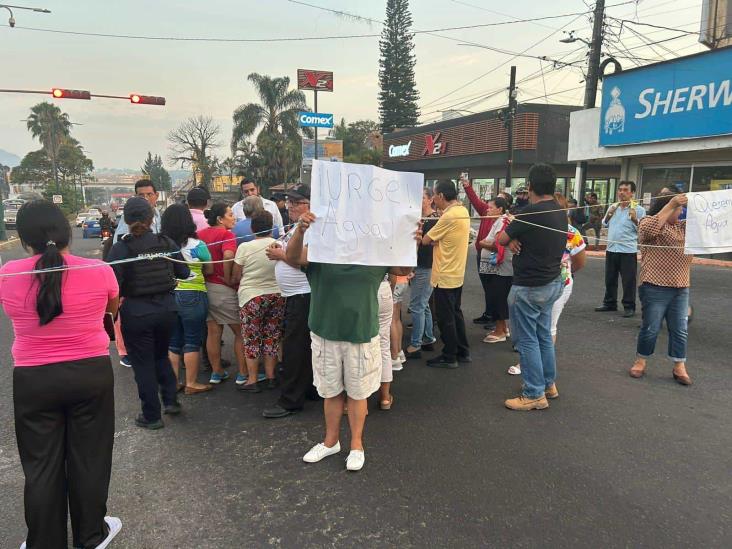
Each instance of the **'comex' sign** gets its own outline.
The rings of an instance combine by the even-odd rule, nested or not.
[[[334,124],[333,125],[334,114],[303,112],[300,112],[298,116],[300,127],[332,128]]]
[[[599,145],[607,146],[732,134],[732,76],[728,68],[732,65],[732,47],[667,62],[606,77],[603,86]]]
[[[412,141],[410,141],[403,145],[390,145],[388,151],[388,155],[390,158],[405,157],[409,156],[411,147]]]

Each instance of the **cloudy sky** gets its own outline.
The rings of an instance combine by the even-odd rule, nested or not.
[[[44,32],[35,29],[164,37],[262,39],[379,34],[381,25],[327,13],[311,6],[347,11],[374,20],[383,20],[386,0],[305,0],[311,7],[287,0],[154,0],[15,0],[21,4],[47,8],[51,15],[15,10],[16,29],[7,27],[7,12],[0,13],[0,88],[50,90],[51,86],[84,89],[100,94],[127,95],[132,92],[167,97],[166,107],[136,106],[122,100],[55,101],[78,125],[74,132],[98,167],[139,167],[148,151],[168,157],[167,133],[190,115],[209,114],[221,125],[221,156],[226,156],[231,130],[231,114],[238,105],[257,100],[245,77],[251,72],[290,77],[294,84],[297,67],[335,71],[335,94],[321,94],[320,110],[351,120],[377,117],[378,67],[378,38],[363,38],[281,42],[223,43],[125,39]],[[579,63],[584,55],[583,43],[563,44],[564,31],[574,30],[578,37],[590,39],[590,24],[586,15],[570,15],[540,21],[416,35],[417,79],[424,122],[439,118],[442,110],[457,109],[475,113],[504,104],[510,64],[518,65],[518,79],[533,77],[519,85],[519,101],[582,104],[582,73],[579,67],[555,69],[553,64],[529,57],[512,58],[512,52]],[[637,5],[619,0],[608,0],[610,32],[619,34],[606,49],[619,57],[625,67],[702,51],[694,36],[650,27],[621,25],[619,20],[627,19],[693,31],[698,31],[702,0],[640,0]],[[428,30],[588,12],[583,0],[556,0],[550,3],[531,0],[411,0],[415,30]],[[21,121],[42,95],[0,94],[0,148],[21,156],[37,148]],[[504,50],[497,51],[462,45],[462,41]]]

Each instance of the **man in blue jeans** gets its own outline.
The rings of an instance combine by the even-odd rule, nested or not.
[[[529,170],[529,205],[522,209],[520,216],[498,235],[498,243],[504,246],[510,246],[513,252],[514,280],[508,299],[512,337],[520,354],[523,382],[522,395],[505,401],[506,408],[524,411],[549,408],[548,400],[559,397],[555,382],[556,374],[555,350],[551,334],[552,306],[562,293],[564,284],[561,274],[561,262],[567,240],[567,215],[555,200],[553,195],[556,185],[556,173],[552,167],[546,164],[536,164]]]

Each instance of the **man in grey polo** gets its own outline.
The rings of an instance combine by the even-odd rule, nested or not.
[[[637,185],[632,181],[621,181],[618,186],[618,202],[610,206],[602,222],[603,226],[608,227],[608,241],[606,253],[605,274],[605,293],[603,304],[594,310],[598,312],[617,311],[618,285],[618,275],[622,278],[623,292],[622,302],[624,309],[624,318],[634,317],[636,305],[636,293],[638,238],[638,223],[645,215],[645,209],[634,200]]]

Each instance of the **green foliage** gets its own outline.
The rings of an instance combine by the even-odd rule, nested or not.
[[[413,127],[417,125],[419,114],[417,102],[419,97],[416,87],[414,69],[415,61],[413,36],[410,32],[412,21],[407,0],[387,0],[386,20],[380,41],[380,65],[379,74],[380,92],[378,97],[382,131],[386,133],[398,128]]]
[[[155,186],[160,191],[172,191],[172,178],[164,166],[161,157],[158,155],[153,156],[149,151],[144,164],[141,169],[142,174],[148,176]]]
[[[368,138],[375,134],[380,133],[380,127],[377,122],[370,120],[359,120],[346,125],[345,119],[341,119],[341,122],[335,128],[335,138],[343,141],[344,145],[344,161],[351,163],[381,165],[382,156],[382,152],[381,148],[373,148],[369,146]]]

